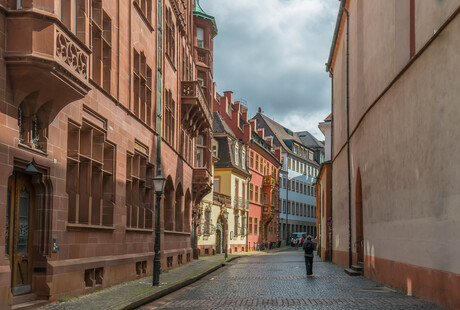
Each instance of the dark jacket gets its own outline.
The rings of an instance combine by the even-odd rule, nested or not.
[[[315,243],[310,240],[306,240],[308,241],[305,241],[302,247],[304,251],[305,252],[304,256],[309,257],[313,257],[314,254],[313,253],[316,249],[316,243]],[[312,246],[313,252],[311,254],[307,254],[305,251],[306,251],[307,244],[311,244]]]

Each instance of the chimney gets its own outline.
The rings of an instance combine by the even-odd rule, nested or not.
[[[227,99],[228,97],[229,102],[232,103],[233,103],[233,92],[231,91],[224,91],[224,95]]]

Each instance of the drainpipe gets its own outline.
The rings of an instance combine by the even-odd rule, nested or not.
[[[351,214],[351,177],[350,154],[350,145],[349,122],[349,13],[344,4],[346,2],[342,0],[342,6],[343,10],[346,14],[347,18],[346,23],[346,80],[346,107],[347,115],[346,113],[347,121],[347,153],[348,175],[348,196],[349,228],[349,266],[351,269],[352,261],[352,232],[351,221],[352,223]]]
[[[330,220],[331,218],[330,227],[330,260],[332,263],[333,259],[332,257],[333,253],[333,182],[332,184],[333,178],[333,150],[334,142],[333,144],[334,138],[334,121],[333,104],[334,106],[333,100],[334,82],[332,69],[330,69],[329,72],[331,75],[331,113],[332,111],[331,118],[331,152],[330,179]]]

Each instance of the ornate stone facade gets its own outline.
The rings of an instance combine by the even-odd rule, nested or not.
[[[0,249],[6,255],[0,261],[0,308],[8,308],[21,301],[15,296],[25,294],[53,301],[61,298],[95,291],[105,287],[151,274],[155,224],[161,227],[161,269],[173,268],[193,260],[194,236],[200,201],[211,188],[211,110],[205,86],[198,78],[196,24],[203,26],[202,16],[194,16],[195,0],[159,0],[73,0],[63,1],[31,0],[26,1],[0,1],[0,32],[3,37],[0,82]],[[168,179],[160,208],[161,215],[160,224],[154,221],[155,195],[151,181],[161,168],[162,175]],[[204,48],[212,55],[212,40],[215,34],[215,22],[208,18]],[[190,86],[194,93],[184,93],[181,85]],[[212,86],[212,70],[207,70],[208,77]]]

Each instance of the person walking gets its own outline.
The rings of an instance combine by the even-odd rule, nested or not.
[[[306,267],[306,271],[307,277],[311,277],[313,273],[313,259],[314,255],[313,253],[316,247],[316,244],[312,242],[312,237],[309,235],[304,243],[302,247],[304,251],[304,255]]]
[[[299,246],[299,240],[296,238],[294,242],[295,244],[295,249],[297,250]]]

